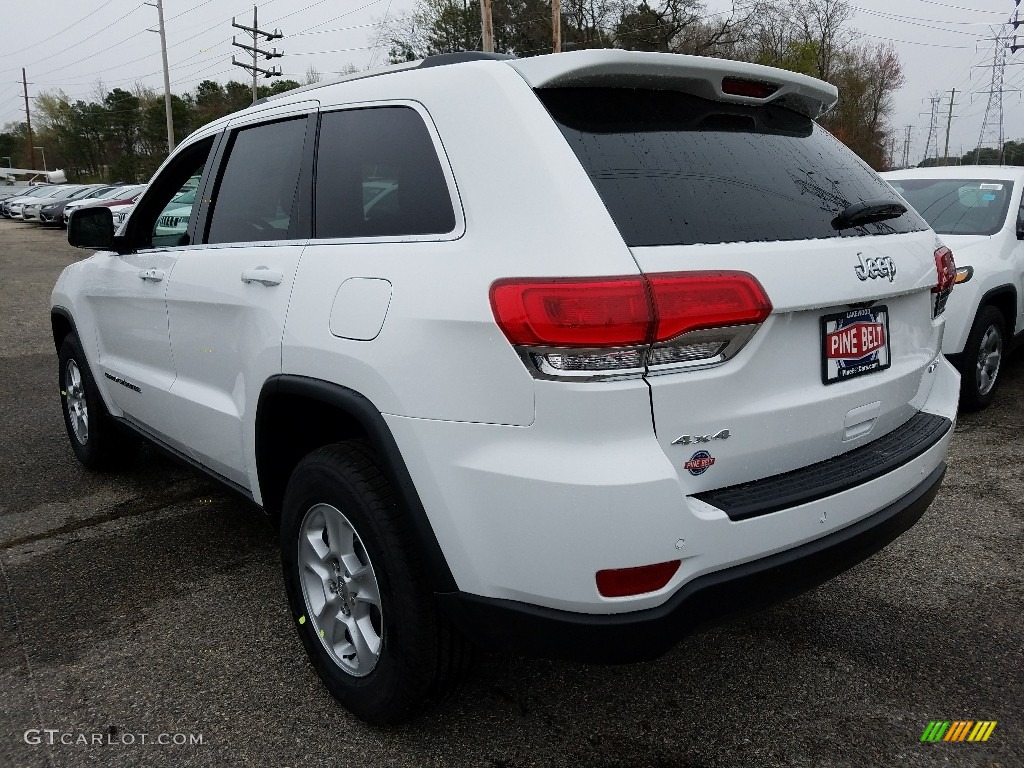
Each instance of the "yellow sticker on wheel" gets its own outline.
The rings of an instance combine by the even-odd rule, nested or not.
[[[299,624],[302,625],[305,623],[306,619],[306,618],[304,615],[299,618]]]

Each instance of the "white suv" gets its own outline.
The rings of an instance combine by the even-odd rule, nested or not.
[[[259,505],[279,523],[284,576],[296,628],[319,676],[338,699],[367,721],[395,722],[458,677],[473,643],[542,655],[613,662],[655,658],[697,626],[815,586],[878,550],[916,522],[939,489],[956,411],[958,375],[940,354],[944,305],[956,267],[931,230],[878,176],[813,121],[837,100],[834,87],[805,76],[737,62],[663,54],[594,50],[523,59],[480,54],[442,56],[290,92],[204,127],[184,141],[160,169],[117,237],[105,208],[83,208],[71,219],[71,243],[105,250],[65,269],[52,295],[52,319],[71,447],[87,466],[112,466],[137,434],[193,464]],[[191,176],[201,182],[185,230],[167,234],[159,219]]]
[[[988,406],[995,395],[1004,354],[1024,340],[1024,168],[992,166],[952,166],[910,169],[881,174],[919,212],[956,254],[958,265],[956,287],[949,300],[942,350],[961,372],[961,408],[974,411]]]

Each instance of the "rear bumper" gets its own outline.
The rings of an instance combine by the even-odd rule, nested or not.
[[[656,659],[692,631],[741,614],[756,611],[819,585],[876,553],[916,523],[938,493],[946,468],[943,461],[919,485],[889,506],[847,527],[794,548],[692,579],[660,606],[635,612],[599,615],[570,612],[508,600],[482,597],[459,592],[437,595],[443,609],[463,632],[483,646],[530,655],[602,663],[624,663]]]

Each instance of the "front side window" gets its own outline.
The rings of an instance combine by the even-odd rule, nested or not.
[[[307,118],[303,117],[238,130],[234,135],[213,201],[213,211],[206,239],[207,243],[256,242],[288,239],[293,236],[291,228],[307,123]]]
[[[171,248],[189,245],[188,223],[196,202],[184,207],[177,202],[183,191],[198,185],[213,146],[213,138],[207,138],[199,141],[181,150],[148,186],[124,186],[115,188],[100,198],[130,200],[145,191],[130,219],[128,237],[135,242],[137,248]],[[179,221],[170,226],[168,217],[172,213]]]
[[[163,247],[187,244],[187,231],[190,218],[196,206],[196,191],[205,166],[205,158],[202,163],[164,207],[157,218],[152,233],[152,240],[155,247]]]
[[[938,234],[961,235],[993,235],[1004,226],[1014,183],[1002,180],[922,179],[893,179],[890,183],[928,222]]]
[[[377,237],[446,234],[455,228],[456,221],[448,186],[431,137],[420,115],[413,108],[397,106],[359,109],[328,113],[322,116],[317,161],[316,190],[316,238]]]

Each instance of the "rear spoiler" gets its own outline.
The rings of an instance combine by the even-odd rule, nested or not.
[[[776,68],[730,60],[677,54],[627,51],[614,49],[592,49],[504,61],[516,70],[534,89],[565,87],[616,87],[679,91],[707,99],[748,105],[777,104],[814,119],[833,107],[839,98],[835,86],[812,77]]]

